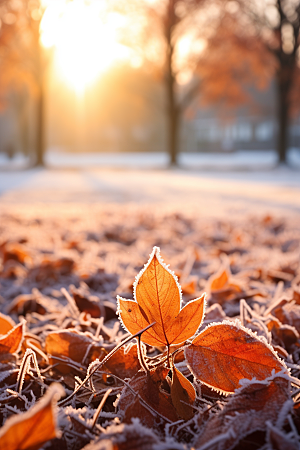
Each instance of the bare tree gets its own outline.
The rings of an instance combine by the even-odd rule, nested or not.
[[[202,50],[203,38],[209,31],[210,22],[214,21],[220,12],[215,7],[218,1],[196,0],[163,0],[155,2],[128,0],[125,5],[121,0],[116,0],[117,8],[121,9],[123,13],[130,17],[131,28],[126,27],[123,39],[126,44],[131,46],[141,54],[144,64],[152,69],[156,75],[162,79],[165,89],[165,108],[167,123],[168,151],[170,159],[170,165],[178,165],[179,139],[179,133],[182,116],[198,92],[200,85],[200,80],[197,74],[199,59]],[[187,47],[182,51],[183,46]]]
[[[12,0],[1,0],[0,5],[0,17],[1,21],[4,25],[0,30],[0,55],[2,88],[10,85],[19,86],[22,90],[25,84],[34,95],[36,103],[36,120],[35,165],[44,165],[45,141],[45,109],[44,105],[45,97],[45,62],[43,52],[40,42],[40,23],[43,13],[43,11],[39,0],[21,0],[19,3]]]
[[[208,100],[218,100],[228,94],[231,100],[236,96],[235,100],[236,104],[245,99],[246,91],[242,92],[246,85],[254,84],[264,89],[273,79],[276,87],[277,119],[278,136],[277,141],[278,162],[286,163],[287,156],[289,127],[294,113],[299,111],[300,97],[299,93],[300,83],[299,53],[300,37],[299,33],[300,25],[300,0],[259,0],[255,1],[241,0],[225,1],[222,19],[219,24],[218,31],[209,41],[202,63],[199,69],[203,78],[203,91]]]

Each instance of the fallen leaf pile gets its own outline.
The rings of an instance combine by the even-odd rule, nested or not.
[[[108,206],[95,208],[87,214],[67,209],[58,215],[50,211],[23,210],[18,213],[2,213],[0,217],[0,421],[0,448],[30,450],[106,450],[161,450],[227,450],[252,449],[272,450],[300,449],[300,227],[296,218],[283,219],[271,216],[236,219],[212,219],[180,213]]]

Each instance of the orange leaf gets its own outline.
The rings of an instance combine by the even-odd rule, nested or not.
[[[134,295],[135,301],[124,299],[118,296],[118,312],[121,320],[125,328],[133,335],[155,321],[155,325],[150,329],[143,333],[142,338],[143,342],[154,346],[171,345],[182,343],[195,334],[202,322],[204,314],[205,304],[205,293],[199,298],[189,303],[181,310],[181,290],[175,275],[164,263],[160,256],[160,251],[158,247],[154,247],[148,262],[138,275],[134,284]]]
[[[82,364],[84,357],[86,360],[92,350],[99,349],[99,345],[89,337],[84,334],[79,332],[76,330],[62,330],[64,331],[50,332],[47,336],[45,342],[45,346],[46,352],[54,356],[64,356],[73,360]],[[104,354],[104,351],[100,351],[100,354]],[[100,357],[98,352],[96,357]]]
[[[231,273],[230,268],[228,263],[224,263],[216,274],[214,274],[209,278],[208,283],[208,290],[213,300],[217,302],[222,304],[226,300],[228,301],[236,298],[237,294],[241,293],[242,289],[238,282],[234,280],[234,279]]]
[[[193,374],[197,378],[207,385],[225,393],[232,393],[235,389],[239,387],[239,381],[244,378],[252,379],[254,376],[258,380],[263,380],[271,375],[273,369],[277,372],[281,371],[285,366],[268,343],[237,323],[226,321],[222,323],[211,324],[193,340],[192,344],[185,349],[186,359]]]
[[[17,352],[20,350],[23,339],[24,333],[24,321],[13,328],[5,335],[0,338],[0,354],[5,354],[9,353],[12,354]]]
[[[123,347],[110,358],[107,362],[102,370],[106,368],[110,372],[114,374],[123,379],[126,378],[130,378],[138,372],[141,367],[138,356],[137,344],[129,344],[127,347]]]
[[[49,388],[45,396],[33,407],[28,411],[22,414],[15,415],[7,420],[5,424],[0,431],[0,449],[19,450],[37,450],[47,441],[56,437],[57,436],[56,423],[56,419],[54,413],[54,401],[64,395],[64,389],[58,383],[54,383]]]
[[[217,273],[210,278],[210,288],[212,292],[217,291],[224,288],[228,286],[229,282],[229,278],[230,276],[229,272],[227,268],[221,268]]]
[[[8,333],[16,324],[15,323],[10,317],[0,313],[0,335],[4,335]]]
[[[172,371],[171,397],[173,405],[174,405],[179,416],[186,420],[188,420],[192,418],[194,414],[193,408],[188,406],[193,404],[196,398],[196,394],[195,390],[193,386],[187,378],[178,370],[174,367]]]

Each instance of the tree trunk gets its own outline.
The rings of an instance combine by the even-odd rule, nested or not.
[[[37,100],[37,115],[36,120],[37,118],[36,127],[36,155],[35,166],[44,166],[45,143],[44,134],[44,87],[41,81],[39,89]]]
[[[165,81],[166,85],[167,109],[167,129],[168,151],[170,159],[170,166],[178,166],[178,138],[179,134],[178,130],[179,122],[179,110],[177,109],[177,105],[175,87],[176,82],[173,70],[173,60],[174,48],[172,39],[173,39],[174,24],[175,18],[174,1],[170,0],[168,5],[165,32],[167,48],[166,52]]]
[[[35,30],[36,58],[36,80],[37,86],[36,113],[36,145],[35,166],[44,166],[45,164],[44,160],[45,152],[45,70],[43,50],[39,41],[40,32],[39,31],[39,23],[37,21]]]
[[[167,124],[168,144],[168,149],[170,160],[170,166],[178,166],[178,132],[179,118],[176,106],[175,94],[174,89],[174,81],[171,76],[167,78],[168,110]]]
[[[289,83],[282,79],[283,77],[278,74],[277,81],[277,117],[278,125],[277,144],[277,148],[278,162],[281,163],[286,164],[287,160],[288,141],[289,127],[290,122],[289,113]]]

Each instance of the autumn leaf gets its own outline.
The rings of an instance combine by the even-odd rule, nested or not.
[[[8,418],[6,422],[0,431],[0,449],[19,450],[39,450],[44,443],[57,436],[56,421],[54,410],[54,404],[64,393],[63,387],[57,383],[53,383],[49,388],[45,396],[33,407],[28,411],[22,414],[18,414]]]
[[[209,279],[207,285],[207,289],[209,293],[213,300],[221,304],[225,301],[229,301],[234,299],[243,291],[239,283],[235,281],[231,273],[229,263],[225,262],[220,268],[217,273],[213,274]]]
[[[134,284],[134,300],[127,300],[117,296],[119,318],[126,329],[133,335],[155,321],[155,326],[143,333],[142,337],[142,341],[150,345],[156,346],[181,344],[194,335],[203,321],[205,306],[205,293],[199,298],[188,303],[185,307],[181,309],[181,289],[175,275],[164,263],[160,256],[160,248],[154,247],[148,262],[138,275]]]
[[[127,347],[123,347],[110,358],[101,370],[107,369],[108,372],[116,375],[120,378],[130,378],[134,376],[138,372],[141,367],[138,356],[138,351],[137,344],[129,344]],[[102,358],[98,357],[101,361]]]
[[[139,417],[142,424],[150,428],[154,427],[159,419],[172,422],[177,421],[179,417],[175,408],[172,403],[170,395],[160,389],[161,384],[168,374],[169,370],[165,368],[160,368],[147,373],[143,372],[137,373],[123,390],[118,405],[119,414],[121,414],[123,423],[131,423],[132,418]]]
[[[94,318],[98,318],[102,316],[103,315],[101,309],[100,304],[81,294],[80,291],[75,289],[76,288],[71,288],[71,292],[73,296],[75,303],[80,312],[84,312],[88,313]]]
[[[185,350],[185,355],[190,369],[196,378],[208,386],[226,393],[232,393],[235,389],[239,387],[239,381],[244,378],[252,379],[254,377],[258,380],[263,380],[272,374],[272,369],[279,373],[285,366],[269,344],[261,338],[260,339],[253,333],[249,330],[241,326],[239,322],[234,322],[225,321],[221,323],[212,324],[205,328],[192,342]]]
[[[212,441],[211,445],[207,446],[210,450],[225,450],[233,448],[237,448],[236,446],[241,439],[257,430],[265,430],[267,426],[266,422],[269,421],[275,423],[283,406],[289,398],[290,394],[290,386],[285,374],[280,373],[270,377],[263,381],[248,382],[237,390],[219,414],[212,416],[207,422],[203,431],[195,444],[195,448],[199,448],[203,445],[207,444]],[[216,432],[224,437],[221,440],[214,444]],[[238,448],[244,448],[241,444]],[[233,432],[228,433],[229,429]]]
[[[5,335],[0,337],[0,355],[9,353],[12,354],[17,352],[20,350],[24,335],[24,323],[26,322],[21,322],[21,323],[17,325],[13,328],[6,334]]]
[[[75,330],[62,330],[60,331],[51,332],[46,336],[45,345],[46,352],[53,356],[64,356],[71,359],[76,362],[82,363],[89,358],[91,352],[94,354],[94,359],[99,358],[100,356],[105,354],[105,352],[98,343],[88,336]]]
[[[174,405],[179,416],[186,420],[188,420],[192,418],[194,414],[194,410],[191,406],[194,402],[196,398],[196,394],[195,390],[193,386],[187,378],[174,366],[172,372],[171,397],[173,405]]]
[[[0,335],[4,335],[8,333],[11,329],[15,327],[16,324],[15,323],[10,317],[1,313],[0,314]]]

